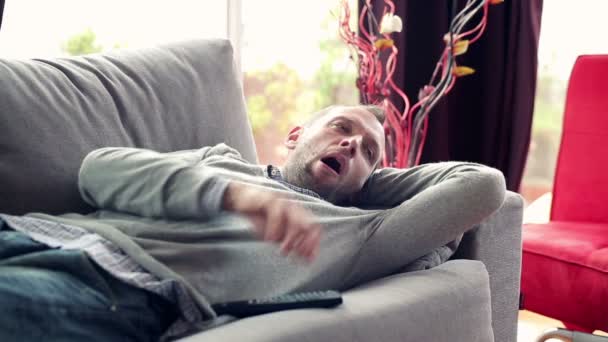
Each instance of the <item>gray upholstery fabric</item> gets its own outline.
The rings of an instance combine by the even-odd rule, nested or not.
[[[492,317],[495,342],[510,342],[516,340],[520,285],[522,242],[521,231],[523,215],[523,199],[518,193],[508,192],[502,207],[478,226],[465,234],[454,258],[462,258],[480,260],[485,264],[489,274],[492,297]]]
[[[36,211],[51,213],[85,212],[89,209],[79,196],[76,185],[77,171],[85,154],[96,148],[106,146],[121,146],[144,147],[162,151],[189,149],[224,142],[238,149],[247,160],[256,161],[254,142],[245,109],[243,95],[232,61],[232,48],[228,41],[222,40],[184,42],[155,48],[115,52],[75,58],[24,61],[0,60],[0,212],[15,214]]]
[[[224,142],[238,149],[247,160],[256,161],[253,137],[246,116],[241,86],[232,64],[232,48],[225,40],[204,40],[178,43],[161,47],[118,52],[70,59],[23,61],[0,60],[0,212],[15,214],[36,211],[49,213],[84,212],[89,209],[80,198],[76,186],[78,168],[86,153],[101,146],[133,146],[165,151],[188,149]],[[465,235],[455,257],[480,260],[486,265],[473,261],[455,260],[429,270],[389,277],[346,293],[344,307],[330,311],[308,310],[277,313],[243,320],[193,336],[188,340],[222,341],[492,341],[492,326],[497,342],[515,341],[521,255],[522,199],[509,192],[503,207],[488,219]]]
[[[244,319],[180,340],[185,342],[210,341],[302,342],[323,341],[348,342],[422,342],[484,342],[493,341],[491,323],[490,296],[487,271],[481,262],[466,260],[453,260],[430,270],[407,273],[384,278],[346,292],[343,297],[345,303],[333,309],[314,309],[292,310]]]

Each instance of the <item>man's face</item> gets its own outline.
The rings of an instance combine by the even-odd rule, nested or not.
[[[373,114],[362,108],[356,107],[337,107],[319,118],[308,127],[297,127],[291,131],[285,144],[290,150],[283,172],[287,181],[295,185],[315,191],[329,202],[340,203],[345,201],[360,190],[371,173],[380,162],[384,151],[384,129],[380,123]]]

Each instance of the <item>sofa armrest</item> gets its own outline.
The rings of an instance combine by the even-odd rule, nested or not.
[[[453,259],[471,259],[483,261],[489,273],[491,295],[493,328],[496,342],[516,341],[519,303],[522,244],[523,199],[519,194],[508,191],[503,204],[499,210],[465,234]]]

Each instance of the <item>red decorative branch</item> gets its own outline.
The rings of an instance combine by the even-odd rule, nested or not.
[[[357,87],[364,103],[382,106],[387,114],[384,126],[387,139],[387,146],[383,161],[384,166],[403,168],[419,164],[426,137],[428,124],[428,115],[438,100],[451,91],[458,77],[465,76],[473,73],[474,69],[464,66],[458,66],[455,59],[459,55],[464,54],[470,45],[479,39],[485,29],[487,21],[488,5],[502,2],[502,0],[468,0],[464,7],[451,21],[448,33],[444,37],[445,47],[429,82],[418,92],[418,101],[411,107],[409,97],[393,81],[399,51],[390,35],[402,31],[402,22],[400,17],[394,15],[395,6],[392,0],[384,0],[383,14],[380,25],[373,14],[371,0],[366,0],[358,19],[359,36],[352,30],[349,23],[351,15],[347,0],[342,0],[339,21],[339,36],[351,49],[351,58],[357,63],[358,69]],[[481,8],[484,13],[475,27],[462,33],[461,32]],[[403,109],[399,110],[390,98],[393,93],[403,102]]]

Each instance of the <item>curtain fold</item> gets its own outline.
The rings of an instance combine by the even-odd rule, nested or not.
[[[465,55],[457,57],[457,63],[475,68],[475,74],[458,79],[453,90],[439,102],[430,114],[428,132],[421,160],[422,163],[438,161],[455,160],[478,162],[497,168],[505,174],[508,190],[518,191],[523,174],[530,140],[536,83],[537,56],[543,0],[507,0],[501,4],[490,6],[486,30],[481,38],[470,47]],[[396,45],[400,51],[394,80],[408,95],[412,101],[416,101],[418,90],[429,81],[431,74],[443,48],[443,36],[448,30],[448,23],[452,2],[448,0],[401,0],[395,2],[395,13],[403,19],[404,31],[393,35]],[[379,20],[384,4],[384,0],[373,0],[374,12]],[[456,12],[463,8],[467,0],[457,0]],[[363,5],[365,0],[359,0],[359,10]],[[396,99],[395,103],[402,109],[402,104]]]

